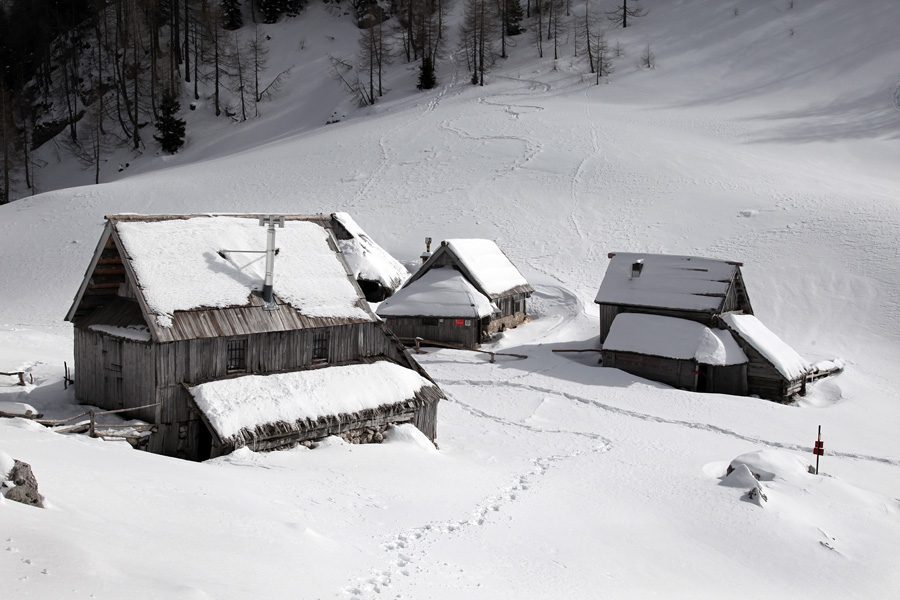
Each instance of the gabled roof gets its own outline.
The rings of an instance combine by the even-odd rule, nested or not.
[[[67,319],[74,322],[123,293],[137,300],[154,341],[162,341],[247,334],[375,320],[337,246],[329,227],[330,216],[286,216],[285,228],[277,230],[274,287],[275,299],[281,310],[265,311],[258,293],[264,279],[266,232],[258,223],[259,215],[175,215],[157,216],[125,215],[107,217],[107,225]],[[95,290],[101,279],[108,289]]]
[[[441,265],[447,259],[483,294],[492,300],[511,294],[522,293],[531,294],[534,290],[493,240],[484,239],[451,239],[444,242],[408,281],[406,285],[410,284],[434,267]]]
[[[340,234],[336,236],[339,247],[356,279],[379,282],[383,287],[394,291],[409,277],[409,271],[398,261],[369,237],[347,212],[336,212],[332,215],[336,223],[335,229],[340,230]]]
[[[727,330],[709,328],[700,323],[685,319],[638,313],[621,313],[615,317],[608,336],[603,345],[603,350],[627,352],[653,356],[686,360],[695,360],[699,363],[716,366],[725,366],[748,363],[748,358],[739,345]]]
[[[595,300],[596,303],[709,312],[721,312],[730,286],[739,276],[742,263],[698,257],[635,253],[609,253],[610,262]],[[643,264],[639,276],[632,277],[632,266],[639,261]]]
[[[792,348],[764,325],[758,318],[752,315],[748,315],[729,313],[720,317],[726,326],[737,336],[757,351],[774,366],[777,371],[788,380],[794,380],[803,377],[812,370],[812,366]]]
[[[411,285],[405,286],[380,304],[376,311],[379,316],[467,317],[479,318],[491,315],[495,308],[488,298],[480,292],[458,271],[450,267],[433,268],[422,275]]]

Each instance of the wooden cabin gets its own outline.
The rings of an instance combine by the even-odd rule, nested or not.
[[[748,357],[728,330],[710,328],[696,321],[639,313],[623,313],[616,317],[602,350],[602,366],[617,368],[632,374],[690,391],[743,395],[747,394]]]
[[[401,339],[415,338],[475,348],[495,334],[520,325],[527,319],[527,300],[534,290],[494,241],[481,239],[453,239],[443,241],[436,251],[428,257],[418,271],[390,298],[381,303],[376,312]]]
[[[106,409],[145,407],[128,415],[157,425],[147,449],[160,454],[198,460],[225,454],[238,447],[273,449],[337,434],[353,440],[375,438],[390,424],[413,423],[430,439],[435,440],[437,403],[443,396],[438,387],[371,310],[338,246],[332,216],[285,216],[282,229],[265,230],[259,215],[110,216],[66,320],[74,324],[76,399]],[[265,276],[270,259],[274,266],[274,276]],[[267,235],[274,240],[267,253]]]
[[[789,401],[795,394],[804,394],[810,365],[755,317],[740,269],[743,263],[696,257],[630,253],[609,253],[610,263],[595,301],[600,307],[600,332],[604,366],[613,367],[686,390],[757,396],[781,402]],[[703,358],[705,345],[717,349],[712,361]]]
[[[617,314],[629,312],[667,316],[695,321],[711,327],[717,316],[727,312],[753,313],[740,268],[743,263],[698,257],[652,254],[626,253],[609,253],[610,262],[595,300],[600,308],[600,341],[604,344]]]

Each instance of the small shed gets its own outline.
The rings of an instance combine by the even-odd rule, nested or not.
[[[600,341],[604,344],[617,314],[629,312],[659,315],[691,320],[712,327],[717,315],[729,312],[754,314],[740,269],[743,263],[699,257],[636,253],[609,253],[610,262],[595,300],[600,308]]]
[[[440,246],[393,296],[382,303],[377,310],[378,315],[386,320],[392,331],[402,338],[420,337],[426,340],[463,345],[473,349],[496,333],[522,324],[527,318],[527,300],[534,290],[494,241],[483,239],[450,239],[442,242]]]
[[[747,391],[747,375],[748,357],[728,330],[711,328],[695,321],[649,314],[623,313],[615,318],[602,351],[602,366],[617,368],[632,374],[690,391],[745,395]]]
[[[814,368],[792,348],[771,331],[756,316],[730,313],[721,316],[720,321],[733,335],[749,358],[747,377],[748,383],[748,393],[767,399],[786,403],[796,394],[805,395],[807,376]]]
[[[332,226],[340,249],[366,298],[370,302],[380,302],[389,297],[409,278],[409,271],[371,238],[347,212],[337,212],[332,214]]]
[[[110,215],[66,320],[74,324],[76,399],[106,409],[145,407],[128,415],[157,425],[147,449],[161,454],[199,460],[222,454],[252,440],[254,447],[268,449],[310,440],[337,432],[359,440],[361,431],[382,428],[391,423],[413,422],[433,441],[436,436],[436,410],[442,392],[373,313],[342,253],[334,232],[335,219],[330,216],[285,215],[283,229],[267,233],[261,226],[260,215]],[[299,386],[291,400],[304,410],[288,414],[266,412],[265,402],[259,405],[260,419],[239,423],[246,432],[235,436],[218,427],[214,418],[217,409],[245,403],[246,376],[323,371],[354,365],[371,365],[379,360],[394,365],[385,375],[377,368],[365,368],[353,374],[358,385],[373,392],[356,412],[349,412],[338,376],[324,378],[334,385],[322,387],[314,402],[319,409],[310,412],[311,397]],[[408,371],[420,386],[395,384],[409,393],[404,397],[380,393],[389,386],[378,382]],[[191,390],[222,381],[220,401],[202,407]],[[266,272],[269,261],[274,264],[274,282]],[[271,251],[266,251],[268,234],[273,236]]]

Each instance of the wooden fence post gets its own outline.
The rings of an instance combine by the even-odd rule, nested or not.
[[[90,420],[89,435],[91,438],[95,437],[95,410],[91,408],[90,415]]]

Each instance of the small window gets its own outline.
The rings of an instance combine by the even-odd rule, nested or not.
[[[313,362],[328,362],[328,331],[318,331],[313,334],[313,353],[312,358]]]
[[[244,338],[240,339],[230,339],[227,343],[227,362],[226,369],[228,373],[235,372],[246,371],[246,350],[247,340]]]
[[[426,318],[422,318],[422,325],[429,326],[437,326],[438,324],[438,319],[433,317],[424,317]]]

